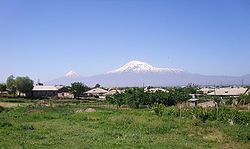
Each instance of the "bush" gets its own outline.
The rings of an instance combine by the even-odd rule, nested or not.
[[[226,99],[225,102],[226,105],[232,105],[233,103],[233,99]]]
[[[235,109],[227,107],[221,107],[217,112],[217,109],[215,108],[205,109],[201,107],[195,107],[193,108],[184,108],[182,111],[182,117],[193,118],[201,120],[202,122],[206,122],[207,120],[214,121],[219,121],[225,123],[233,122],[233,124],[237,124],[246,125],[250,124],[250,112],[241,112]],[[166,111],[167,114],[170,115],[177,117],[179,116],[178,108],[174,107],[176,108],[167,108]]]
[[[161,117],[163,114],[165,106],[162,104],[154,104],[153,109],[157,116]]]

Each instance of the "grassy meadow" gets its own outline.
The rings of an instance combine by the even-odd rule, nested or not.
[[[88,103],[84,102],[51,102],[46,106],[42,106],[32,101],[16,103],[12,105],[8,105],[4,99],[0,104],[1,108],[0,119],[0,148],[246,148],[250,148],[250,125],[243,125],[224,123],[217,121],[207,121],[203,122],[197,119],[181,117],[175,117],[168,112],[172,107],[166,108],[161,118],[153,111],[147,108],[139,109],[122,108],[118,109],[111,105],[99,102]],[[97,112],[83,112],[88,108],[94,108]],[[8,106],[3,106],[7,104]]]

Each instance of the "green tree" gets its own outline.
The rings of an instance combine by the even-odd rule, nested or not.
[[[198,93],[198,89],[199,90],[197,85],[195,85],[191,83],[189,84],[184,88],[182,88],[184,91],[190,94],[194,94]]]
[[[70,89],[72,94],[73,94],[75,98],[77,98],[82,95],[83,95],[83,93],[89,90],[89,87],[84,84],[85,83],[79,82],[75,82],[71,84],[71,89]]]
[[[121,107],[124,103],[125,105],[125,94],[123,93],[118,93],[118,92],[113,95],[113,96],[115,100],[118,107]]]
[[[107,102],[108,102],[113,105],[117,104],[116,103],[115,99],[114,99],[113,95],[107,95],[106,98]]]
[[[146,93],[145,93],[143,88],[131,88],[133,89],[129,89],[125,91],[125,95],[126,101],[129,106],[133,108],[139,108],[140,105],[145,103],[146,100],[147,102],[147,98],[148,98]]]
[[[175,104],[176,102],[179,108],[180,114],[179,114],[181,118],[182,108],[182,103],[186,101],[190,98],[189,93],[186,88],[175,88],[171,90],[170,93],[170,98],[175,101]]]
[[[244,95],[240,95],[237,100],[238,100],[238,105],[246,105],[250,103],[250,94],[246,94]]]
[[[19,97],[20,95],[20,93],[24,93],[27,95],[25,96],[30,96],[33,88],[33,82],[30,78],[26,76],[27,77],[17,77],[15,80],[16,88],[19,93]]]
[[[158,104],[164,104],[166,106],[170,105],[168,104],[169,98],[169,93],[167,92],[162,91],[158,90],[155,92],[149,92],[148,95],[147,105],[149,105],[149,107],[153,107],[151,106],[157,103]]]
[[[7,87],[5,83],[1,83],[0,86],[0,92],[6,91]]]
[[[8,77],[6,83],[7,88],[9,92],[10,93],[15,95],[16,93],[16,88],[15,77],[12,75]]]
[[[125,95],[124,93],[120,93],[116,92],[116,93],[112,95],[106,96],[106,100],[110,103],[114,105],[115,104],[117,105],[117,109],[118,108],[125,104],[125,98],[126,100]]]

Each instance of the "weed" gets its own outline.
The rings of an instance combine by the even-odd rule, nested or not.
[[[34,129],[33,125],[25,123],[26,124],[21,124],[20,127],[21,129],[28,130],[34,130]]]

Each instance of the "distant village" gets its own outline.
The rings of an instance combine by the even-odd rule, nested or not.
[[[103,87],[99,84],[97,84],[92,88],[87,87],[87,86],[80,82],[75,82],[70,85],[72,86],[54,85],[45,85],[39,81],[35,85],[28,77],[24,78],[23,82],[19,80],[25,85],[25,79],[33,83],[32,86],[31,91],[23,92],[17,89],[14,90],[14,94],[12,91],[11,93],[12,87],[10,87],[11,81],[13,86],[14,77],[10,78],[12,79],[8,78],[6,84],[0,84],[0,96],[9,98],[14,97],[28,98],[35,99],[63,99],[94,100],[99,100],[101,101],[106,100],[106,96],[111,96],[117,93],[123,93],[127,89],[132,87],[127,87],[107,88]],[[213,96],[219,98],[221,102],[225,104],[229,99],[231,105],[237,105],[240,100],[236,100],[241,96],[246,96],[250,94],[250,89],[246,86],[199,86],[190,84],[195,90],[195,92],[189,94],[190,97],[185,104],[189,106],[211,107],[215,107],[217,103],[213,100]],[[152,87],[143,87],[144,92],[149,92],[153,93],[158,92],[169,92],[169,89],[178,88],[182,87]],[[16,82],[21,78],[16,77]],[[18,86],[18,85],[17,84],[13,87]],[[19,86],[23,85],[21,84]]]

